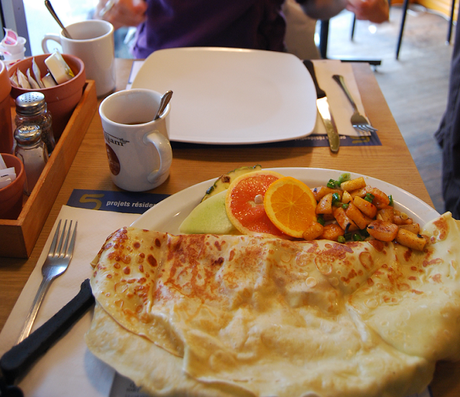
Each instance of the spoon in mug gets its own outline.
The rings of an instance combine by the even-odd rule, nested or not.
[[[45,0],[44,2],[46,7],[63,31],[65,36],[70,39],[72,38],[69,33],[60,20],[51,4],[49,0]]]
[[[173,94],[173,91],[169,90],[161,97],[159,108],[154,118],[154,120],[156,120],[161,117],[165,109],[169,103]]]

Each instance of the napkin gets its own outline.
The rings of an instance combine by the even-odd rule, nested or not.
[[[362,131],[358,132],[351,126],[350,118],[353,113],[353,109],[345,94],[339,85],[332,77],[335,73],[343,76],[347,86],[361,114],[365,115],[364,109],[351,64],[337,60],[313,60],[316,74],[319,86],[326,92],[331,113],[333,117],[340,135],[353,136],[368,136],[372,134]],[[312,134],[326,135],[326,130],[319,114]]]
[[[43,251],[0,335],[0,353],[2,354],[15,344],[25,319],[42,279],[41,268],[49,249],[59,219],[78,220],[76,243],[73,258],[66,272],[52,282],[40,309],[33,329],[37,328],[51,317],[78,293],[81,283],[92,274],[90,263],[94,258],[109,234],[121,227],[130,225],[140,215],[105,211],[97,211],[63,206]],[[88,351],[83,338],[90,325],[93,311],[89,311],[43,356],[35,364],[24,378],[18,385],[27,397],[44,397],[81,396],[90,397],[109,396],[115,374],[114,370],[100,361]]]

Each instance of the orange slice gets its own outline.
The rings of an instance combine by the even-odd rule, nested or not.
[[[233,225],[243,234],[257,234],[262,233],[271,235],[287,237],[272,223],[265,212],[263,198],[269,186],[275,181],[284,176],[274,171],[262,170],[241,175],[232,182],[228,188],[226,198],[226,207],[227,215]]]
[[[273,182],[266,191],[264,198],[264,205],[266,214],[275,226],[283,232],[291,237],[302,238],[303,234],[311,225],[317,221],[315,209],[317,204],[314,196],[309,187],[301,181],[291,177],[283,177]]]

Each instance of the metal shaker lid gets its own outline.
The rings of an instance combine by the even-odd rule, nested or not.
[[[42,132],[40,126],[31,124],[29,125],[24,125],[16,128],[14,136],[18,144],[24,146],[30,145],[40,141]]]
[[[15,103],[16,101],[16,113],[27,116],[28,115],[32,116],[38,114],[44,110],[45,106],[45,97],[43,93],[39,92],[29,92],[22,94],[16,98]]]

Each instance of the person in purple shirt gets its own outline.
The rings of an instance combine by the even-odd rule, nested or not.
[[[135,58],[145,58],[157,49],[199,46],[212,46],[284,51],[284,38],[286,26],[282,11],[283,0],[118,0],[99,0],[95,15],[96,18],[104,19],[112,23],[116,29],[128,26],[137,26],[134,46],[132,51]],[[345,8],[355,13],[358,19],[365,19],[378,23],[388,20],[389,8],[387,0],[296,0],[307,15],[315,19],[327,19],[336,15]]]

